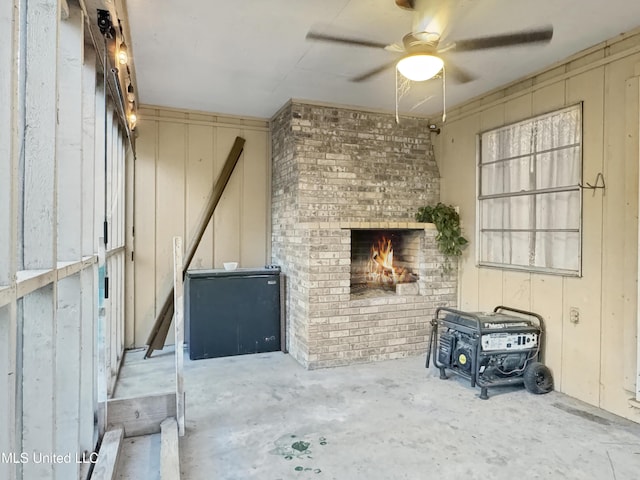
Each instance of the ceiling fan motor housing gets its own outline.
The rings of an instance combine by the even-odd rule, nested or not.
[[[435,54],[437,46],[438,45],[440,36],[436,33],[426,32],[418,32],[416,33],[410,33],[404,36],[402,41],[405,48],[406,52],[411,54],[416,53],[422,53]]]

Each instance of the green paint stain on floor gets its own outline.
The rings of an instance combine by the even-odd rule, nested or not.
[[[313,460],[312,451],[312,441],[308,441],[293,434],[285,434],[274,442],[275,448],[269,451],[270,454],[281,456],[288,461],[295,459],[302,461],[302,465],[298,465],[293,469],[298,472],[312,472],[319,475],[323,470],[314,467],[304,466],[309,460]],[[317,442],[321,445],[327,445],[326,437],[319,437]],[[292,443],[290,439],[299,439]]]
[[[300,452],[305,452],[309,447],[310,446],[310,442],[301,441],[297,441],[291,445],[292,448]]]

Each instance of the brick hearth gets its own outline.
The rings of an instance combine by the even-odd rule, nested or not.
[[[436,250],[434,225],[414,223],[413,217],[418,208],[439,201],[439,174],[433,154],[426,119],[403,118],[398,126],[392,115],[290,102],[271,121],[273,167],[272,178],[272,261],[280,265],[287,278],[286,318],[289,352],[301,363],[310,368],[324,367],[395,358],[424,353],[429,330],[428,322],[437,306],[456,304],[456,271],[445,272],[442,267],[445,258]],[[355,229],[409,229],[421,232],[418,256],[418,294],[411,288],[404,294],[360,298],[350,294],[351,231]]]

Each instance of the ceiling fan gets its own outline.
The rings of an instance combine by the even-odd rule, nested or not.
[[[385,49],[390,52],[401,54],[398,58],[350,79],[355,82],[361,82],[371,78],[394,66],[405,77],[413,81],[424,81],[439,75],[446,63],[446,74],[459,83],[467,83],[477,78],[456,65],[450,59],[448,53],[464,52],[549,42],[554,34],[551,26],[496,35],[464,39],[441,44],[443,27],[436,22],[437,31],[426,30],[421,22],[427,14],[433,13],[433,17],[447,18],[450,12],[442,13],[447,9],[441,8],[434,12],[434,7],[444,7],[448,2],[412,0],[394,0],[399,7],[415,11],[418,22],[414,21],[414,30],[403,37],[401,44],[386,44],[365,39],[331,35],[312,31],[308,32],[306,39],[337,43],[345,45]]]

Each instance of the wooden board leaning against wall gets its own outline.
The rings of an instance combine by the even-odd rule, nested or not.
[[[127,345],[139,347],[144,346],[155,319],[172,285],[172,240],[175,235],[188,239],[192,238],[199,215],[237,135],[246,139],[244,150],[231,177],[214,215],[213,221],[207,228],[191,264],[192,269],[221,268],[224,261],[238,261],[241,267],[263,267],[270,257],[270,147],[267,120],[241,118],[150,107],[143,107],[139,113],[135,183],[135,286],[133,338],[127,338]],[[171,344],[175,341],[171,331],[165,344]]]

